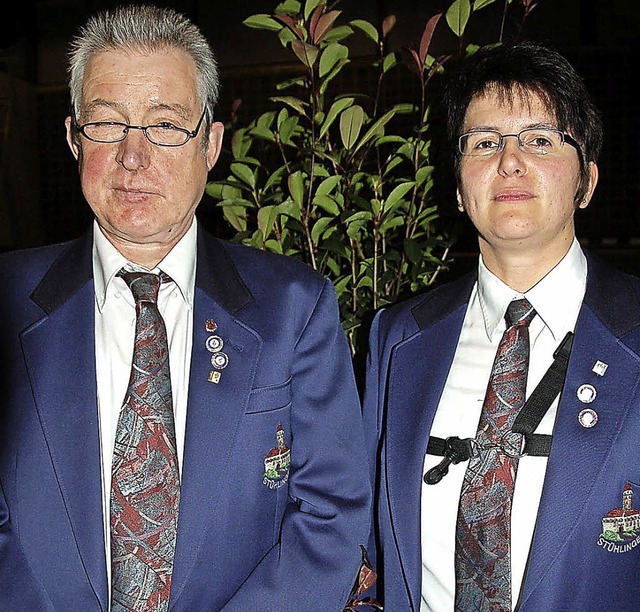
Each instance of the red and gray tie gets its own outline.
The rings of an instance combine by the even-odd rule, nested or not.
[[[136,305],[136,325],[132,368],[128,389],[118,420],[112,468],[110,523],[111,527],[112,611],[163,611],[168,609],[176,538],[180,492],[166,327],[156,305],[161,278],[156,274],[121,271],[120,275],[131,289]]]
[[[529,324],[537,313],[526,299],[511,301],[505,316],[507,327],[498,347],[484,401],[476,437],[478,453],[469,460],[462,486],[456,530],[455,555],[456,589],[455,610],[459,612],[479,611],[494,612],[511,612],[511,560],[510,551],[512,498],[523,434],[514,434],[511,430],[515,419],[525,402],[526,387],[529,357]]]

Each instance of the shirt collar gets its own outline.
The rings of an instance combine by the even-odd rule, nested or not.
[[[93,263],[95,292],[98,309],[102,313],[106,300],[109,286],[120,270],[124,267],[131,270],[151,271],[155,273],[164,272],[171,277],[180,291],[187,307],[192,308],[195,282],[196,260],[197,222],[194,218],[189,230],[164,258],[153,270],[147,270],[143,267],[128,261],[106,238],[95,220],[93,226]]]
[[[564,258],[533,287],[524,294],[517,292],[509,287],[488,270],[480,255],[478,267],[478,296],[484,320],[487,337],[491,340],[496,333],[502,333],[504,326],[503,321],[508,304],[514,299],[525,297],[535,309],[539,317],[552,333],[554,340],[559,341],[569,329],[571,322],[576,317],[585,293],[587,273],[587,261],[576,238]]]

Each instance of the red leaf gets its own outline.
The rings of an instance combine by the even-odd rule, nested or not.
[[[419,52],[419,56],[421,67],[425,66],[428,53],[434,31],[437,24],[443,13],[438,13],[429,19],[424,30],[420,41]]]
[[[298,26],[295,20],[291,16],[282,14],[278,14],[273,16],[280,21],[295,33],[295,34],[300,40],[304,40],[304,35],[302,30]]]
[[[328,12],[321,17],[318,21],[315,29],[312,35],[312,39],[314,43],[318,44],[333,24],[342,11],[337,10],[333,10]]]
[[[382,28],[382,33],[385,38],[390,32],[396,24],[396,15],[389,15],[383,20],[381,30]]]
[[[315,41],[315,32],[317,25],[318,21],[322,15],[325,8],[327,7],[324,3],[317,6],[314,10],[310,18],[309,23],[309,33],[313,41]]]

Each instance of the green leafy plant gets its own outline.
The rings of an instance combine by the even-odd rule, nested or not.
[[[255,247],[299,258],[334,281],[344,327],[355,355],[365,334],[357,334],[376,309],[429,286],[447,266],[452,239],[438,224],[439,217],[435,193],[432,135],[430,94],[431,83],[454,53],[431,54],[432,41],[436,29],[445,30],[458,54],[474,50],[463,38],[472,16],[496,0],[454,0],[444,14],[436,13],[427,22],[418,45],[404,50],[389,50],[388,39],[397,19],[391,14],[377,27],[363,19],[344,20],[344,12],[323,0],[286,0],[275,7],[273,15],[256,14],[243,21],[246,26],[274,34],[299,66],[295,75],[279,84],[277,94],[269,98],[273,107],[243,126],[231,124],[231,157],[228,177],[208,183],[207,192],[216,199],[238,240]],[[415,98],[390,101],[387,79],[396,70],[407,70],[406,79],[414,79]],[[364,65],[374,76],[374,91],[353,91],[343,84],[351,64]],[[355,57],[347,42],[366,39],[372,51],[366,58]],[[536,2],[520,0],[524,20]],[[500,37],[511,0],[506,0],[501,16]]]

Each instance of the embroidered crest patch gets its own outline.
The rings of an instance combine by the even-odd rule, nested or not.
[[[276,439],[277,445],[268,452],[264,459],[264,473],[263,484],[272,489],[276,489],[282,486],[288,481],[290,461],[290,450],[285,444],[285,434],[284,429],[280,423],[276,430]]]
[[[602,519],[602,532],[598,540],[598,545],[609,552],[616,553],[625,553],[630,551],[640,544],[640,512],[633,507],[633,483],[627,482],[622,492],[622,506],[611,510]]]

